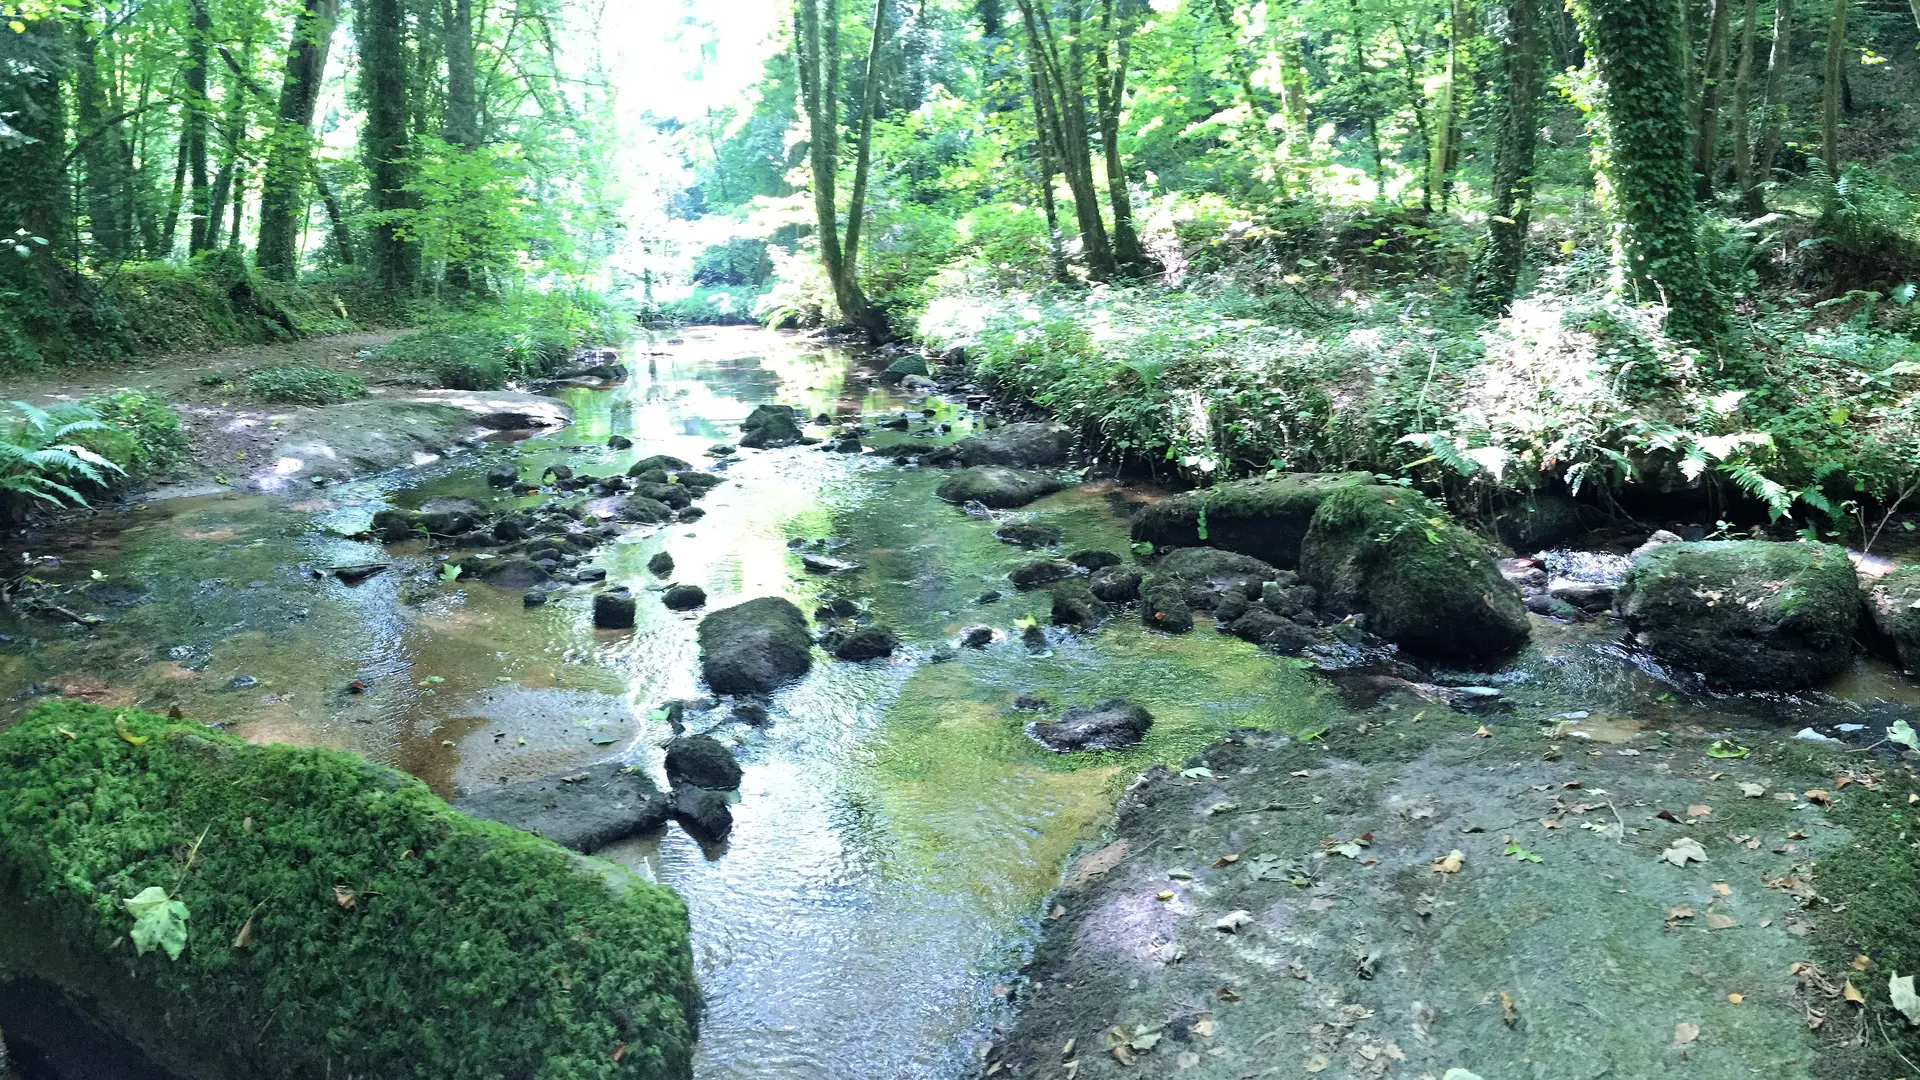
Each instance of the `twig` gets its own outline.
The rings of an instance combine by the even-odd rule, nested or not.
[[[190,851],[189,856],[178,875],[172,892],[177,892],[184,880],[185,876],[189,873],[204,840],[211,827],[211,822],[203,830]]]
[[[1607,803],[1610,810],[1616,818],[1616,822],[1619,826],[1620,832],[1616,839],[1617,844],[1623,845],[1625,831],[1624,821],[1619,814],[1612,801],[1608,798]]]

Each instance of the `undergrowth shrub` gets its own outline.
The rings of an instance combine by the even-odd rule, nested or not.
[[[19,522],[36,505],[59,507],[89,505],[83,489],[104,490],[124,469],[84,443],[89,437],[98,438],[110,434],[112,430],[92,412],[80,406],[66,406],[54,412],[18,401],[11,403],[11,415],[0,421],[0,511],[8,521]]]
[[[255,371],[245,378],[244,385],[249,392],[271,403],[319,406],[339,403],[362,396],[366,393],[364,381],[356,375],[307,364],[269,367]]]
[[[136,389],[118,389],[88,400],[81,408],[103,424],[101,429],[82,432],[76,440],[121,467],[129,476],[145,478],[164,474],[185,463],[190,449],[188,437],[177,412],[158,396]]]
[[[616,340],[625,332],[627,317],[598,295],[584,291],[570,294],[527,293],[499,304],[434,317],[419,331],[391,342],[378,351],[377,358],[428,373],[443,387],[465,390],[499,390],[513,380],[546,376],[560,369],[581,347]]]

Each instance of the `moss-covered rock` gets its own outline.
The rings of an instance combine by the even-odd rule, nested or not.
[[[900,640],[896,632],[890,627],[878,624],[858,628],[845,636],[834,646],[834,654],[839,659],[854,662],[861,662],[889,656],[899,648]]]
[[[617,511],[618,516],[622,521],[645,524],[658,524],[672,520],[673,508],[656,499],[636,494],[627,497],[621,501]]]
[[[1116,565],[1097,570],[1092,574],[1089,583],[1092,594],[1100,600],[1110,604],[1127,604],[1139,599],[1143,574],[1133,567]]]
[[[932,374],[924,357],[910,355],[898,359],[884,370],[882,382],[896,383],[908,375],[925,377]]]
[[[1141,620],[1147,625],[1171,633],[1184,633],[1191,630],[1194,624],[1193,612],[1186,599],[1186,583],[1177,578],[1155,576],[1139,588]]]
[[[994,509],[1008,509],[1026,505],[1044,496],[1061,490],[1065,485],[1054,477],[1035,471],[998,466],[984,466],[963,469],[945,478],[936,490],[936,497],[957,504],[977,502]]]
[[[1134,746],[1142,740],[1153,723],[1153,717],[1144,707],[1122,698],[1112,698],[1090,708],[1076,706],[1067,708],[1058,720],[1033,722],[1028,729],[1030,736],[1049,749],[1061,753],[1082,751],[1121,750]]]
[[[783,447],[798,444],[804,438],[795,413],[790,406],[766,404],[756,407],[742,423],[742,435],[739,441],[739,446],[755,449]]]
[[[1519,590],[1502,577],[1482,541],[1417,492],[1390,486],[1350,486],[1330,494],[1316,511],[1301,550],[1300,575],[1316,589],[1322,612],[1338,615],[1364,613],[1369,630],[1418,654],[1462,662],[1492,663],[1510,656],[1526,642],[1531,628]]]
[[[693,610],[705,605],[707,601],[707,594],[700,586],[687,584],[675,584],[668,587],[662,595],[662,602],[669,610],[680,611]]]
[[[697,734],[676,738],[667,745],[664,766],[670,782],[676,788],[689,786],[720,790],[731,790],[739,787],[744,774],[731,750],[710,735]]]
[[[1662,544],[1635,561],[1617,593],[1620,612],[1651,653],[1666,663],[1704,675],[1711,684],[1731,689],[1794,689],[1815,686],[1841,673],[1850,663],[1853,639],[1862,615],[1862,597],[1853,567],[1844,549],[1829,545],[1759,541],[1707,541]]]
[[[1315,510],[1331,493],[1349,487],[1376,483],[1367,473],[1301,474],[1224,483],[1208,489],[1184,493],[1141,508],[1132,518],[1131,539],[1160,546],[1191,547],[1203,545],[1252,556],[1278,567],[1291,568],[1298,564],[1300,549]]]
[[[685,907],[671,891],[529,835],[456,813],[416,780],[337,751],[248,744],[192,723],[63,700],[41,704],[0,736],[0,902],[12,923],[0,942],[0,964],[38,976],[95,1005],[103,1023],[185,1074],[244,1076],[520,1077],[556,1080],[689,1077],[697,1003]],[[185,908],[183,948],[136,949],[125,899],[158,889]]]
[[[1111,615],[1108,606],[1096,597],[1085,580],[1074,579],[1055,586],[1051,595],[1050,615],[1052,624],[1093,630]]]
[[[1920,567],[1902,567],[1866,584],[1867,610],[1880,648],[1892,655],[1902,669],[1911,672],[1920,669]]]
[[[996,429],[979,432],[952,445],[926,455],[927,463],[940,465],[985,466],[1004,466],[1030,469],[1064,466],[1071,461],[1074,438],[1073,431],[1064,425],[1050,422],[1025,422],[1004,425]]]
[[[788,600],[776,597],[762,597],[711,613],[703,619],[698,631],[704,675],[713,691],[724,694],[769,692],[786,682],[804,675],[810,669],[812,643],[804,614]]]

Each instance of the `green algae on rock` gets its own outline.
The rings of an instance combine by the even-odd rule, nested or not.
[[[1526,642],[1531,627],[1518,589],[1502,577],[1479,538],[1456,523],[1417,491],[1390,486],[1350,486],[1334,492],[1322,502],[1302,543],[1300,575],[1316,589],[1323,613],[1366,615],[1369,630],[1418,654],[1481,663],[1507,658]]]
[[[46,979],[96,1006],[101,1020],[175,1069],[192,1076],[524,1077],[557,1080],[688,1077],[698,1005],[685,907],[671,891],[522,833],[456,813],[416,780],[340,752],[246,743],[218,732],[136,711],[59,700],[37,706],[0,736],[0,906],[33,928],[0,941],[0,968]],[[175,961],[159,950],[137,955],[124,939],[133,924],[122,901],[156,886],[188,908],[186,948]]]
[[[1920,670],[1920,567],[1901,567],[1871,583],[1866,587],[1867,610],[1874,629],[1893,654],[1901,668],[1908,671]]]
[[[962,469],[943,480],[936,491],[936,496],[943,500],[959,504],[976,501],[992,509],[1009,509],[1026,505],[1044,496],[1061,490],[1066,485],[1045,473],[1005,466],[989,465]]]
[[[1850,662],[1854,634],[1861,617],[1862,598],[1853,566],[1842,548],[1829,545],[1759,541],[1706,541],[1663,544],[1643,555],[1628,572],[1619,592],[1619,608],[1627,623],[1656,657],[1679,668],[1700,673],[1713,685],[1733,689],[1797,689],[1817,685],[1839,674]]]
[[[1295,567],[1314,512],[1329,495],[1348,487],[1374,484],[1374,477],[1365,473],[1321,474],[1304,473],[1223,483],[1207,489],[1183,493],[1138,509],[1131,524],[1132,540],[1160,546],[1191,547],[1205,545],[1250,556],[1282,568]]]

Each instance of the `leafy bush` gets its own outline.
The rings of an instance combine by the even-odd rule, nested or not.
[[[200,1072],[239,1076],[518,1077],[545,1080],[688,1077],[698,1006],[685,907],[670,890],[522,833],[456,813],[415,779],[335,751],[246,743],[198,724],[73,701],[40,703],[0,737],[0,900],[30,928],[11,927],[0,965],[56,982],[74,995],[99,1003],[106,1023]]]
[[[140,390],[119,389],[87,401],[82,408],[104,424],[103,429],[81,432],[75,440],[123,468],[130,476],[152,476],[166,473],[186,461],[189,450],[189,441],[178,414],[162,399]]]
[[[547,375],[558,369],[583,346],[615,340],[626,331],[627,318],[594,292],[565,294],[527,293],[497,305],[443,315],[430,320],[420,332],[394,340],[377,353],[378,358],[431,374],[441,386],[454,389],[487,390],[504,388],[510,380]]]
[[[82,443],[84,439],[111,431],[98,417],[81,407],[69,406],[56,414],[16,400],[11,406],[19,415],[0,426],[0,505],[17,521],[35,501],[55,507],[89,505],[80,490],[82,486],[107,487],[109,474],[122,474],[123,468]]]
[[[258,370],[246,376],[245,385],[249,392],[267,401],[279,404],[322,405],[335,404],[362,396],[366,393],[364,381],[352,374],[304,364],[271,367]]]

